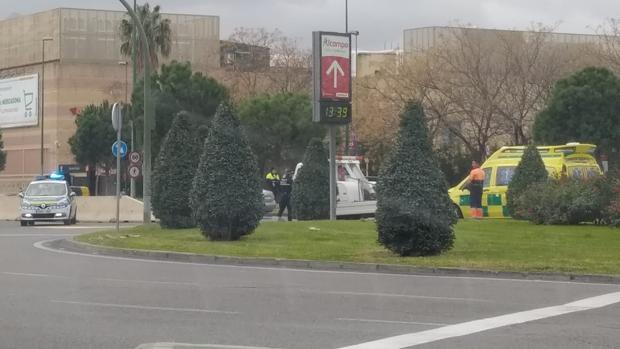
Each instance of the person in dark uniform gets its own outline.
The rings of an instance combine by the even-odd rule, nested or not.
[[[291,195],[293,182],[293,172],[286,169],[282,178],[279,183],[279,206],[278,219],[280,220],[285,209],[287,210],[288,221],[292,221],[291,199]]]
[[[469,184],[468,188],[470,192],[470,203],[471,217],[478,219],[483,217],[482,200],[483,190],[483,186],[485,178],[485,174],[477,161],[472,161],[472,169],[469,176]]]

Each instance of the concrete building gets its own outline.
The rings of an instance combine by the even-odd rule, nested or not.
[[[527,36],[533,33],[530,31],[504,30],[498,29],[480,28],[470,27],[466,28],[445,26],[432,26],[430,27],[425,27],[405,29],[403,35],[403,51],[407,54],[422,52],[451,37],[451,33],[456,30],[467,30],[483,37],[487,37],[489,41],[495,40],[498,34],[521,36],[527,40]],[[597,44],[602,42],[603,39],[601,35],[565,33],[558,33],[554,32],[548,34],[548,40],[554,43],[570,45]]]
[[[120,54],[121,39],[117,28],[126,12],[64,8],[59,8],[43,12],[0,21],[0,125],[7,154],[7,163],[4,171],[0,172],[0,193],[14,193],[40,171],[41,125],[41,111],[44,111],[44,171],[49,172],[61,164],[72,164],[74,160],[67,141],[74,134],[76,113],[86,105],[103,101],[123,101],[131,96],[131,66],[118,64],[129,59]],[[170,20],[173,37],[170,57],[159,61],[165,63],[171,60],[190,61],[194,70],[205,71],[220,67],[219,17],[175,14],[161,14]],[[3,91],[18,90],[21,85],[32,86],[32,91],[23,90],[24,95],[3,99],[8,104],[2,105]],[[24,102],[37,107],[29,111],[30,119],[14,121],[15,117],[21,117],[24,112],[18,104]],[[44,96],[44,104],[39,102]],[[19,102],[12,107],[11,102]]]
[[[381,51],[359,51],[356,56],[356,78],[364,78],[380,74],[387,69],[392,70],[399,65],[402,55],[402,50],[383,50]]]

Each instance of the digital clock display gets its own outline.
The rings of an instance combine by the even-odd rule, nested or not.
[[[346,124],[351,122],[351,103],[347,101],[320,101],[320,119],[322,123],[341,124]]]

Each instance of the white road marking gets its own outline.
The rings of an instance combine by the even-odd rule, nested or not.
[[[82,226],[78,225],[70,226],[58,225],[55,225],[51,226],[34,226],[31,228],[38,229],[58,229],[62,230],[81,229],[112,229],[116,227],[111,225],[101,226]],[[121,228],[127,228],[132,227],[134,226],[121,226]]]
[[[382,339],[341,348],[339,349],[400,349],[450,338],[464,336],[501,327],[519,324],[576,312],[600,308],[620,302],[620,292],[611,293],[587,298],[561,305],[535,309],[493,317],[471,321],[419,332],[406,334]]]
[[[450,297],[430,296],[414,295],[404,294],[380,293],[358,292],[336,291],[315,291],[319,293],[334,295],[342,295],[361,296],[384,297],[394,297],[403,298],[424,299],[434,300],[451,301],[479,302],[491,303],[496,303],[493,301],[483,299],[469,298]],[[315,292],[314,290],[309,292]]]
[[[257,347],[249,346],[234,346],[230,345],[208,344],[191,344],[187,343],[165,342],[161,342],[157,343],[148,343],[142,344],[134,349],[173,349],[176,347],[197,348],[202,348],[209,349],[207,348],[222,349],[278,349],[276,348]]]
[[[374,323],[397,324],[410,324],[414,325],[433,326],[444,326],[449,325],[444,323],[424,322],[397,321],[387,320],[366,319],[354,318],[337,318],[336,320],[340,321],[363,322]]]
[[[128,309],[151,310],[166,311],[185,312],[208,313],[234,315],[239,314],[239,312],[216,310],[207,309],[185,308],[166,307],[125,304],[102,303],[92,302],[69,301],[61,300],[51,300],[51,302],[56,303],[76,305],[86,306],[101,307],[117,308]]]
[[[399,277],[422,278],[451,279],[472,280],[476,280],[492,282],[497,281],[504,282],[527,283],[540,283],[561,284],[584,285],[595,285],[618,286],[617,284],[609,283],[596,283],[565,281],[526,279],[518,279],[487,277],[457,276],[390,273],[365,272],[329,270],[309,269],[282,267],[273,267],[251,266],[237,265],[213,264],[190,262],[185,262],[166,260],[158,260],[135,257],[136,258],[101,255],[55,249],[44,245],[57,239],[50,240],[43,240],[33,243],[33,247],[52,253],[73,255],[94,258],[100,258],[114,260],[129,261],[147,263],[157,263],[183,265],[201,266],[207,268],[238,268],[252,270],[258,270],[281,271],[307,273],[341,274],[354,275],[367,275],[371,274],[377,277]]]
[[[0,234],[0,238],[5,238],[26,237],[48,237],[53,236],[62,237],[73,236],[74,234],[51,233],[43,234],[45,233],[9,233],[7,234]]]
[[[164,281],[142,280],[131,280],[127,279],[109,278],[95,278],[94,280],[104,281],[121,282],[139,283],[152,284],[170,285],[191,286],[198,286],[198,284],[193,282],[188,282],[168,281]]]
[[[50,274],[34,273],[12,272],[2,271],[0,274],[18,276],[35,277],[50,278],[77,279],[83,280],[106,281],[128,283],[136,283],[153,284],[168,285],[191,286],[199,286],[197,283],[191,282],[165,281],[149,280],[123,279],[117,278],[79,278],[67,276],[58,275]]]
[[[8,275],[19,276],[34,277],[53,278],[71,278],[69,277],[64,276],[49,274],[27,273],[13,272],[0,272],[3,274]]]

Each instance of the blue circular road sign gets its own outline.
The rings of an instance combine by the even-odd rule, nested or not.
[[[128,149],[127,145],[124,141],[120,141],[120,152],[121,158],[123,158],[127,155],[127,151]],[[114,157],[117,157],[117,148],[118,150],[117,143],[119,141],[116,141],[112,146],[112,153]]]

